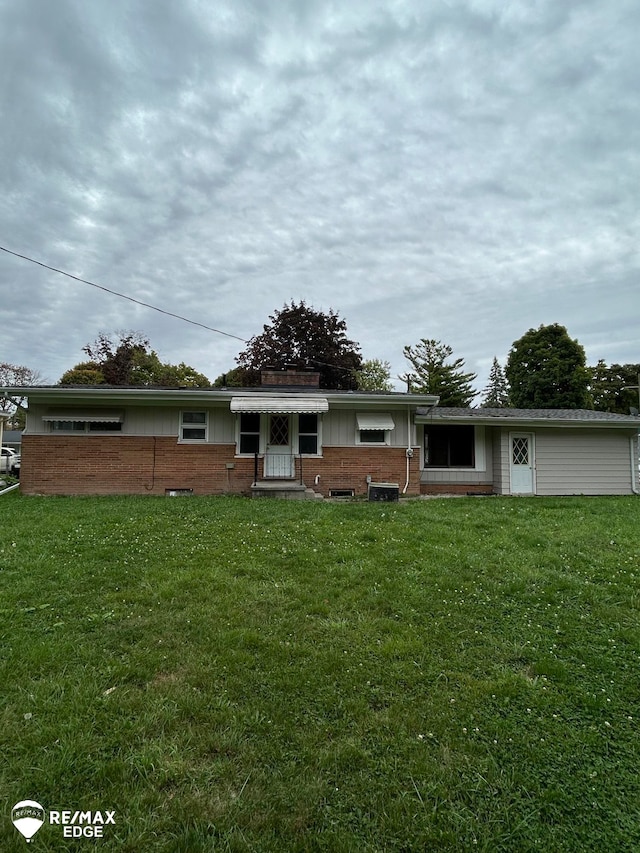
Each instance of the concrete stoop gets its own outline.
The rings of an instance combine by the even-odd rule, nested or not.
[[[264,480],[256,483],[251,486],[251,494],[253,498],[272,498],[294,500],[314,500],[321,499],[324,497],[305,485],[287,480]]]

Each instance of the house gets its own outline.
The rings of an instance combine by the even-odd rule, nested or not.
[[[22,444],[21,490],[28,494],[279,494],[287,497],[366,495],[369,483],[396,483],[401,494],[629,494],[637,491],[638,418],[590,411],[441,408],[436,396],[401,393],[322,390],[317,372],[264,370],[260,388],[146,388],[95,386],[40,386],[18,390],[30,400]]]
[[[418,434],[422,439],[421,491],[429,493],[489,493],[507,495],[610,495],[638,493],[638,434],[640,418],[590,410],[418,407],[415,418]]]
[[[415,422],[416,408],[437,405],[436,396],[320,390],[318,372],[263,370],[260,388],[167,389],[95,386],[39,386],[20,390],[29,400],[27,422],[22,441],[21,491],[28,494],[281,494],[289,497],[315,495],[366,495],[369,482],[396,483],[403,494],[420,494],[420,451]]]

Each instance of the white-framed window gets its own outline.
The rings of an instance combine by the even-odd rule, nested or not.
[[[203,442],[207,440],[208,415],[206,411],[182,411],[180,421],[180,440],[186,442],[194,441]]]
[[[317,413],[300,413],[298,416],[298,453],[306,455],[318,455],[320,442],[319,439],[319,419]]]
[[[246,412],[239,415],[238,454],[252,454],[260,452],[260,439],[261,417],[260,413],[250,413]]]
[[[473,425],[429,425],[424,428],[424,457],[425,467],[448,468],[475,468],[475,433]]]
[[[391,433],[395,426],[393,418],[390,414],[368,413],[356,413],[356,443],[370,445],[389,445]]]
[[[468,469],[476,471],[485,471],[487,466],[485,428],[481,425],[470,425],[429,424],[424,426],[422,449],[422,469],[435,469],[443,471],[447,469]]]
[[[65,420],[55,420],[49,422],[51,432],[70,432],[79,433],[102,432],[122,432],[122,422],[112,421],[107,421],[103,422],[99,421]]]

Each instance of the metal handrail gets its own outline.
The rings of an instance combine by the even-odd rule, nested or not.
[[[286,477],[286,479],[298,479],[296,475],[296,467],[298,467],[299,478],[300,485],[304,485],[303,475],[304,476],[302,456],[303,458],[303,454],[287,453],[278,454],[278,453],[261,454],[254,452],[253,486],[257,484],[259,477],[259,457],[263,456],[263,463],[269,456],[272,460],[276,458],[288,459],[292,460],[292,474]],[[268,479],[268,476],[263,472],[264,479]],[[274,474],[272,478],[277,478],[278,474]],[[298,466],[296,466],[296,460],[299,460]]]

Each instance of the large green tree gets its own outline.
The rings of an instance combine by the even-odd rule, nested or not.
[[[348,338],[346,322],[333,310],[325,313],[308,306],[302,300],[298,305],[292,301],[269,317],[270,323],[264,325],[262,333],[251,338],[246,348],[236,359],[240,368],[244,370],[245,384],[256,385],[260,383],[260,369],[270,366],[280,370],[290,366],[298,368],[308,368],[319,371],[321,387],[329,389],[352,389],[355,383],[353,374],[362,368],[362,359],[359,345]]]
[[[589,389],[592,399],[593,407],[597,410],[623,414],[628,414],[631,408],[640,409],[638,386],[640,382],[640,364],[613,364],[609,366],[602,359],[594,366],[588,368],[589,378]]]
[[[116,339],[103,333],[99,335],[96,341],[83,347],[83,351],[91,360],[79,363],[64,373],[59,382],[62,385],[95,385],[104,384],[118,386],[210,387],[208,378],[183,362],[177,365],[161,362],[156,352],[150,349],[150,342],[140,332],[121,332]]]
[[[399,377],[407,383],[412,392],[440,395],[440,406],[465,407],[470,405],[477,392],[473,388],[471,384],[477,377],[473,372],[464,372],[464,359],[459,357],[448,363],[453,354],[452,347],[433,339],[422,339],[414,346],[404,346],[403,353],[412,366],[412,370]]]
[[[588,382],[589,378],[584,348],[575,340],[570,337],[565,327],[556,323],[529,330],[513,344],[508,357],[505,374],[510,386],[510,403],[516,408],[585,408],[589,406]]]

